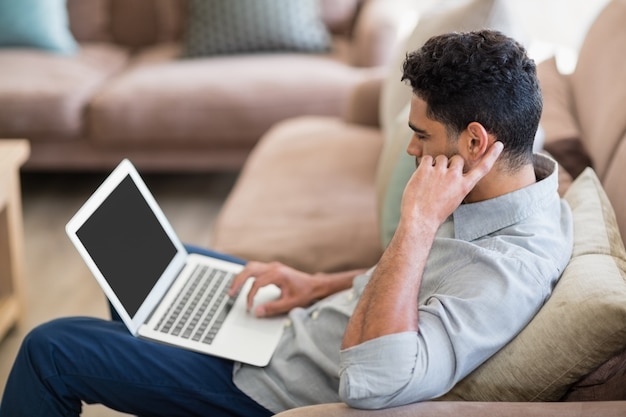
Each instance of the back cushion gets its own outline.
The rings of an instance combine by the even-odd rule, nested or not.
[[[158,37],[158,18],[157,7],[158,1],[152,0],[111,0],[111,30],[114,41],[125,46],[136,48],[152,44],[156,42]]]
[[[320,0],[322,18],[331,33],[340,34],[348,34],[354,21],[359,1],[357,0]]]
[[[593,166],[601,180],[604,181],[610,161],[613,157],[626,130],[626,119],[623,114],[626,107],[626,89],[624,85],[623,75],[626,62],[626,0],[613,0],[599,15],[590,28],[580,50],[577,66],[571,77],[573,95],[582,134],[582,140],[593,161]]]
[[[111,0],[68,0],[67,3],[70,25],[70,29],[76,40],[80,42],[99,41],[109,41],[112,39],[110,14]]]
[[[610,163],[607,167],[603,181],[603,185],[610,200],[616,212],[618,224],[623,237],[626,237],[626,189],[624,182],[626,167],[626,132],[620,140],[615,150],[612,154],[612,158]]]

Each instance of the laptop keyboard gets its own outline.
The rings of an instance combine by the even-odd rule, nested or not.
[[[197,265],[194,270],[190,279],[182,289],[156,326],[155,330],[171,335],[202,342],[206,344],[211,344],[234,304],[235,298],[227,295],[228,290],[235,274],[203,265]]]

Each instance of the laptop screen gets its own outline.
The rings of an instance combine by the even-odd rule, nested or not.
[[[79,228],[76,234],[130,316],[133,317],[168,265],[176,254],[177,250],[130,176],[128,174],[102,203]]]

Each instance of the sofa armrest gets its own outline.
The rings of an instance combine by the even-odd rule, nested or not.
[[[350,95],[347,104],[343,118],[346,123],[375,127],[379,127],[379,110],[381,91],[385,76],[382,73],[370,78],[365,79],[355,86]]]
[[[419,403],[388,409],[367,411],[354,409],[339,403],[303,407],[279,413],[275,417],[433,417],[456,417],[460,416],[469,417],[608,417],[616,417],[626,415],[626,401],[602,402],[553,402],[547,403],[533,402],[523,403],[501,402],[463,402],[433,401]]]
[[[388,65],[395,55],[403,36],[410,31],[417,21],[418,13],[414,6],[404,0],[365,0],[357,16],[352,35],[351,64],[358,67],[371,67]]]

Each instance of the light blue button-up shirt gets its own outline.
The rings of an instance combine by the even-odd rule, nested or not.
[[[572,221],[570,208],[557,194],[558,176],[555,162],[545,157],[535,156],[536,184],[490,200],[460,206],[438,231],[425,269],[419,296],[419,331],[402,333],[381,337],[342,351],[340,347],[346,325],[373,270],[356,278],[352,288],[329,297],[308,308],[292,310],[281,344],[267,367],[259,368],[238,364],[234,371],[234,383],[254,400],[274,412],[309,404],[343,401],[357,408],[381,408],[407,404],[440,396],[506,344],[529,322],[546,300],[569,260],[572,248]]]

